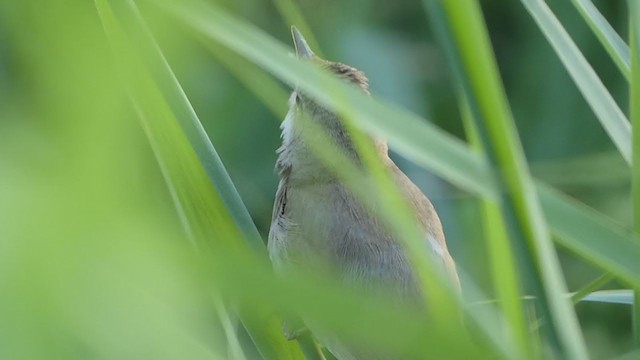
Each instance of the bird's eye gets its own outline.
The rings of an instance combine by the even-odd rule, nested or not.
[[[289,100],[289,106],[293,106],[295,105],[301,100],[297,92],[293,92],[290,97]]]

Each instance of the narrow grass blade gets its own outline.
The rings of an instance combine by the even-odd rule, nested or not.
[[[630,62],[629,47],[613,28],[602,14],[598,10],[591,0],[572,0],[572,2],[605,49],[609,55],[621,72],[627,81],[630,81]]]
[[[574,293],[571,297],[572,302],[575,304],[583,299],[590,294],[603,286],[609,282],[614,278],[610,273],[605,273],[594,280],[578,291]]]
[[[475,1],[427,1],[424,2],[431,11],[433,20],[443,28],[442,33],[450,32],[455,49],[453,66],[474,112],[479,116],[475,119],[482,143],[489,160],[497,169],[497,176],[505,191],[499,203],[513,246],[522,282],[530,281],[529,289],[537,296],[536,309],[543,318],[546,342],[566,358],[581,359],[588,357],[574,310],[564,296],[567,291],[559,264],[526,163],[502,85],[479,4]],[[443,16],[447,21],[438,21]]]
[[[518,282],[519,275],[514,256],[508,236],[507,229],[502,216],[499,204],[489,199],[483,199],[481,206],[484,235],[490,255],[489,263],[491,263],[493,287],[507,324],[501,329],[504,334],[512,334],[515,341],[515,349],[509,349],[514,354],[512,358],[532,358],[534,349],[528,329],[523,302],[521,300],[523,294]],[[483,146],[475,124],[476,120],[463,91],[459,91],[461,100],[459,100],[464,127],[471,147],[480,153],[484,153]],[[447,52],[453,55],[452,50],[453,43],[447,34],[441,34],[441,43],[448,48]]]
[[[228,348],[227,354],[230,359],[237,360],[247,360],[239,340],[238,340],[236,328],[234,322],[230,316],[223,303],[218,299],[214,299],[214,301],[217,313],[224,331],[227,338]]]
[[[631,164],[631,128],[629,122],[599,78],[561,24],[543,0],[521,0],[562,62],[580,91],[605,130],[626,161]]]
[[[204,257],[214,248],[214,253],[242,254],[248,252],[247,243],[239,242],[243,230],[248,232],[247,236],[251,236],[253,226],[238,224],[229,208],[229,201],[234,201],[235,188],[224,188],[226,181],[230,182],[210,142],[204,133],[196,116],[181,88],[145,26],[133,3],[126,0],[96,0],[96,5],[103,21],[105,31],[113,47],[118,64],[162,170],[186,230]],[[256,320],[264,318],[264,308],[256,306],[249,317],[241,311],[241,318],[257,347],[265,359],[302,359],[303,355],[294,343],[285,341],[277,324]],[[242,207],[236,216],[247,213],[239,199],[233,206]],[[212,183],[211,178],[219,182]]]
[[[609,290],[597,291],[587,295],[580,300],[584,302],[593,302],[608,303],[617,304],[634,305],[634,291],[625,289],[626,290]]]
[[[634,229],[636,233],[640,233],[640,4],[634,0],[629,0],[628,3],[630,15],[630,36],[632,64],[631,67],[630,110],[633,127],[633,153],[632,176],[632,193]],[[640,287],[636,287],[636,298],[633,310],[633,326],[636,345],[640,347]],[[640,239],[636,239],[636,244],[640,244]]]

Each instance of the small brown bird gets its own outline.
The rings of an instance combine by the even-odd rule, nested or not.
[[[290,109],[281,126],[283,143],[279,149],[276,170],[280,178],[274,206],[268,244],[270,257],[277,273],[315,266],[328,266],[345,284],[372,290],[392,291],[394,297],[411,300],[418,297],[420,292],[416,279],[401,245],[383,226],[376,211],[363,206],[342,182],[326,168],[305,143],[303,116],[321,126],[340,149],[351,159],[358,159],[348,133],[344,128],[338,114],[318,104],[295,88],[289,100]],[[424,232],[425,248],[430,249],[457,287],[458,279],[454,262],[448,251],[439,217],[429,200],[394,163],[389,157],[386,142],[375,139],[377,154],[419,220],[419,224]],[[316,63],[339,78],[358,87],[368,95],[368,81],[364,73],[348,65],[323,60],[316,56],[298,30],[292,26],[292,34],[297,56],[301,59]],[[333,337],[316,333],[313,324],[304,323],[339,360],[390,359],[395,357],[376,354],[357,346],[348,345]],[[283,326],[287,338],[295,338],[300,329],[292,328],[290,323]]]

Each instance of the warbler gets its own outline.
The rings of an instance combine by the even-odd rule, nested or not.
[[[305,127],[305,121],[310,121],[326,132],[328,139],[350,159],[360,159],[338,113],[321,105],[296,88],[289,99],[289,111],[281,125],[282,133],[282,145],[277,151],[276,171],[280,179],[275,198],[268,242],[269,254],[276,272],[280,273],[313,266],[327,266],[344,284],[370,290],[383,290],[400,299],[414,299],[420,296],[420,289],[402,245],[385,227],[378,210],[364,206],[343,182],[328,169],[310,147],[305,136],[312,136]],[[414,213],[424,234],[425,251],[431,251],[457,288],[459,283],[455,265],[447,247],[440,220],[432,204],[420,190],[390,159],[386,142],[380,139],[371,139],[375,144],[376,154]],[[369,94],[368,80],[364,73],[348,65],[324,60],[315,55],[298,29],[292,26],[292,35],[297,57],[304,61],[314,62],[335,76]],[[339,360],[390,359],[395,357],[372,352],[361,345],[348,344],[323,332],[315,335]],[[295,338],[303,329],[294,324],[285,324],[283,328],[288,339]],[[308,323],[303,324],[313,330],[313,325]]]

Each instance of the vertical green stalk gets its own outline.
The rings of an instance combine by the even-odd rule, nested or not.
[[[636,234],[640,233],[640,5],[637,0],[629,0],[630,22],[631,69],[630,104],[630,114],[632,125],[633,146],[632,163],[632,189],[634,229]],[[635,300],[633,308],[633,327],[636,346],[640,346],[640,289],[636,289],[635,294]]]
[[[509,348],[514,358],[529,359],[534,357],[534,349],[529,333],[522,300],[523,296],[518,281],[519,276],[513,253],[499,203],[489,198],[484,198],[481,203],[482,219],[484,234],[489,252],[494,290],[505,318],[505,323],[502,330],[504,336],[511,334],[514,340],[514,345]],[[481,140],[476,127],[474,116],[468,101],[463,91],[459,91],[461,113],[466,134],[472,148],[480,153],[484,153]]]
[[[510,336],[511,340],[506,350],[510,352],[512,358],[525,359],[536,358],[537,342],[532,341],[522,299],[524,298],[523,288],[518,282],[520,274],[509,237],[505,220],[502,214],[499,198],[483,197],[481,201],[483,232],[487,245],[492,276],[493,287],[501,308],[503,315],[502,337]],[[477,108],[472,108],[465,88],[459,87],[458,92],[459,105],[466,135],[472,149],[484,157],[486,152],[476,124],[480,116]],[[455,63],[453,70],[457,78],[462,82],[461,66],[452,36],[444,22],[444,17],[441,12],[432,7],[431,15],[434,29],[441,45],[445,50],[450,62]]]
[[[567,291],[557,257],[526,162],[500,78],[479,4],[476,0],[425,0],[434,18],[454,40],[457,61],[453,64],[473,110],[478,113],[477,126],[488,159],[495,168],[498,182],[504,190],[499,204],[515,251],[522,283],[529,283],[529,288],[538,299],[536,311],[543,318],[545,339],[562,358],[584,359],[588,356],[574,310],[565,296]]]

